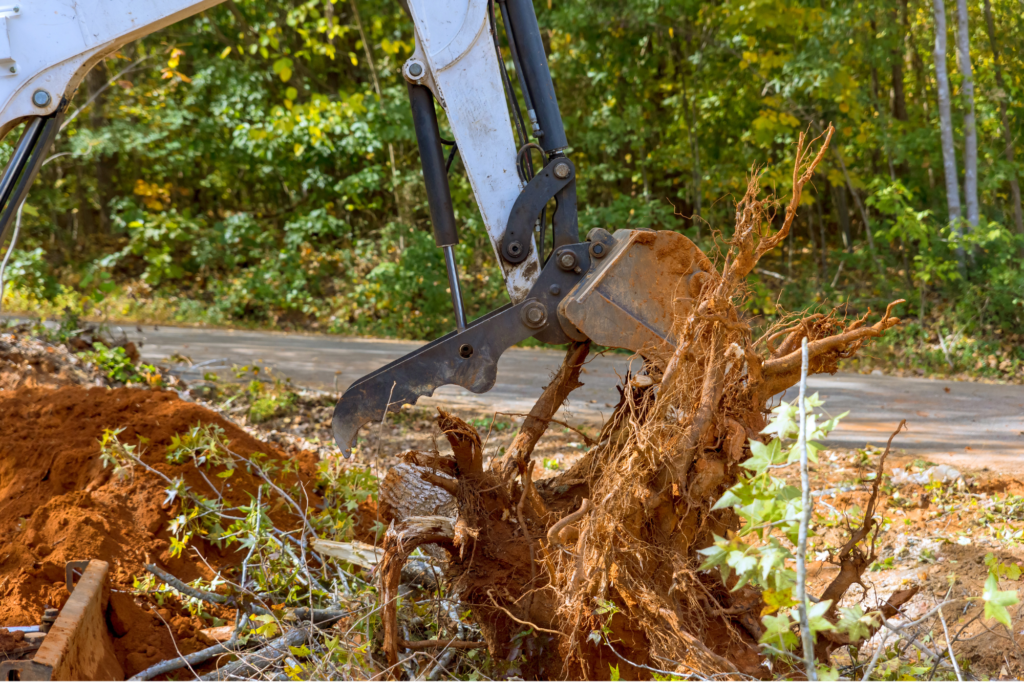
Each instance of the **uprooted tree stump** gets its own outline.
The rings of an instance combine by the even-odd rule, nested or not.
[[[753,587],[731,591],[717,573],[697,571],[702,561],[697,552],[740,524],[730,509],[711,511],[715,502],[737,479],[740,462],[750,456],[749,441],[762,441],[771,397],[799,382],[801,341],[808,338],[810,373],[835,373],[839,359],[853,356],[864,343],[900,323],[888,310],[871,326],[864,317],[848,324],[835,313],[809,315],[777,328],[757,341],[737,308],[745,295],[744,281],[763,255],[787,238],[803,190],[828,146],[831,128],[813,158],[802,136],[798,145],[790,199],[781,229],[771,232],[775,198],[760,199],[759,173],[755,171],[736,210],[736,227],[720,269],[701,254],[703,275],[689,283],[690,308],[674,328],[675,352],[662,361],[645,357],[644,376],[625,382],[620,401],[595,446],[565,474],[534,483],[531,451],[552,417],[574,387],[589,349],[586,343],[571,346],[560,372],[548,386],[507,453],[485,470],[481,438],[470,425],[441,410],[437,422],[453,449],[454,457],[410,451],[388,475],[381,489],[383,511],[392,524],[385,538],[381,573],[385,647],[391,666],[398,664],[400,639],[395,607],[401,565],[412,550],[424,544],[446,559],[451,590],[473,613],[495,658],[507,659],[513,646],[522,646],[526,657],[521,674],[542,679],[607,678],[610,664],[619,666],[623,677],[648,677],[655,671],[767,675],[759,649],[761,596]],[[850,582],[829,593],[836,604]],[[512,637],[529,629],[526,639]]]

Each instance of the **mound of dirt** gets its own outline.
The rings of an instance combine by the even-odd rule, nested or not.
[[[200,423],[223,427],[233,451],[246,457],[258,452],[277,459],[285,457],[278,450],[257,440],[209,409],[182,400],[173,392],[122,388],[114,390],[73,386],[57,389],[29,388],[0,392],[0,626],[37,624],[46,605],[62,607],[68,596],[63,582],[66,561],[97,558],[110,562],[111,603],[108,619],[118,655],[127,676],[176,654],[170,629],[183,653],[213,644],[198,632],[202,625],[174,609],[162,609],[155,616],[143,598],[131,595],[134,576],[145,576],[144,563],[155,562],[185,581],[214,578],[210,567],[188,550],[176,559],[169,556],[168,520],[176,514],[177,503],[164,507],[166,482],[136,466],[131,478],[120,480],[101,464],[99,441],[105,429],[122,429],[120,441],[138,446],[142,461],[171,478],[182,476],[188,486],[209,496],[217,494],[195,466],[167,464],[165,454],[172,437]],[[240,468],[223,486],[223,498],[232,505],[249,502],[260,480]],[[239,557],[194,538],[192,542],[215,570],[238,564]],[[298,477],[317,504],[312,482],[317,467],[313,454],[293,454],[299,465]],[[269,510],[280,529],[295,527],[284,509]],[[210,481],[223,481],[207,474]]]
[[[13,390],[24,387],[57,387],[73,385],[85,386],[103,383],[93,368],[79,359],[62,346],[47,343],[20,331],[0,334],[0,390]]]

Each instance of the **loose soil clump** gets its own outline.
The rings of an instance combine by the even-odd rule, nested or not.
[[[168,522],[177,511],[177,500],[167,504],[166,482],[136,466],[131,476],[122,479],[101,461],[99,440],[107,429],[122,429],[119,438],[124,444],[137,445],[142,461],[171,478],[183,477],[187,486],[213,496],[221,493],[228,504],[244,504],[255,496],[259,479],[241,468],[228,480],[205,476],[192,465],[170,465],[164,457],[173,437],[200,423],[222,427],[233,451],[247,458],[256,453],[283,459],[284,455],[208,409],[183,400],[174,392],[123,388],[113,390],[72,386],[58,389],[30,388],[0,392],[0,553],[0,626],[37,624],[45,606],[62,607],[68,596],[64,583],[64,566],[67,561],[97,558],[110,562],[111,597],[108,618],[118,655],[127,676],[177,654],[169,629],[184,654],[213,644],[198,632],[202,626],[185,612],[164,606],[156,616],[145,598],[130,595],[135,578],[145,575],[144,564],[155,563],[185,581],[215,578],[214,570],[229,574],[239,560],[235,552],[222,550],[196,537],[192,543],[206,559],[206,563],[188,551],[172,558]],[[314,497],[315,456],[298,452],[291,457],[299,463],[297,477]],[[286,531],[296,523],[282,509],[270,509],[270,516]]]
[[[103,385],[103,381],[93,367],[82,361],[63,347],[33,337],[21,330],[0,334],[0,390],[13,390],[24,387],[47,387]]]

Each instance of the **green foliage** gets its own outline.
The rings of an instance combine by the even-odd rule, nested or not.
[[[1019,176],[1019,163],[1005,162],[1001,107],[1005,105],[1012,139],[1021,140],[1023,37],[1015,2],[991,2],[1005,83],[996,84],[982,3],[969,6],[977,94],[982,222],[960,237],[946,215],[929,37],[935,30],[930,6],[886,2],[806,4],[769,0],[756,3],[627,0],[623,3],[535,2],[577,168],[581,233],[593,227],[673,229],[684,232],[710,252],[712,232],[730,233],[733,206],[752,164],[765,164],[765,178],[785,196],[796,135],[832,120],[837,128],[832,150],[806,193],[788,246],[767,256],[751,279],[749,312],[766,325],[786,311],[814,305],[847,305],[852,316],[903,297],[922,323],[891,344],[931,371],[982,373],[993,378],[1023,380],[1024,236],[1015,232],[1008,180]],[[344,2],[240,0],[216,7],[131,44],[99,66],[100,78],[87,80],[70,106],[91,105],[67,125],[26,206],[22,240],[7,270],[13,288],[5,302],[23,310],[70,306],[98,315],[309,328],[342,333],[431,338],[453,328],[443,261],[434,246],[401,68],[414,46],[411,22],[395,2],[364,7],[361,28]],[[457,160],[449,175],[461,240],[456,250],[468,312],[472,317],[504,303],[504,290],[462,165]],[[936,342],[939,335],[960,340],[947,362]],[[105,91],[96,85],[126,69]],[[959,99],[955,135],[962,137]],[[957,247],[969,255],[961,270]]]
[[[165,482],[163,504],[168,506],[176,502],[176,514],[168,523],[171,556],[180,556],[199,536],[218,548],[246,552],[246,588],[273,596],[273,603],[299,605],[328,604],[334,595],[328,586],[296,576],[308,576],[298,541],[275,527],[268,514],[269,508],[281,502],[295,513],[295,524],[309,523],[308,528],[320,536],[342,540],[351,539],[352,520],[340,507],[350,497],[359,501],[374,493],[358,486],[375,482],[371,473],[359,470],[334,470],[331,476],[321,476],[324,496],[330,503],[324,510],[307,509],[303,517],[292,506],[293,499],[302,499],[302,491],[294,479],[298,465],[292,460],[276,460],[260,453],[244,457],[232,451],[223,430],[215,425],[197,424],[184,433],[174,435],[165,454],[166,462],[176,465],[190,465],[201,474],[206,489],[190,488],[183,474],[173,478],[147,466],[141,459],[144,438],[136,446],[120,441],[121,429],[105,431],[100,441],[103,466],[112,466],[119,477],[128,477],[142,467]],[[256,484],[246,503],[231,505],[224,498],[223,493],[231,478],[244,470]],[[272,637],[279,619],[255,616],[251,631],[259,636]],[[137,589],[167,594],[170,588],[156,586],[151,580],[137,581]],[[202,601],[189,597],[185,602],[197,614],[202,608]],[[220,583],[197,581],[193,586],[211,590]]]
[[[143,364],[136,366],[128,356],[124,348],[120,346],[109,348],[101,342],[93,342],[93,351],[84,351],[76,354],[83,360],[93,364],[110,380],[126,384],[131,383],[147,383],[153,385],[162,385],[162,380],[160,373],[153,365]]]
[[[797,627],[796,572],[789,566],[795,558],[790,548],[798,542],[799,525],[803,510],[800,490],[773,476],[772,472],[799,462],[799,406],[794,403],[783,402],[773,410],[774,416],[762,433],[773,437],[767,444],[750,440],[751,456],[740,465],[748,471],[715,504],[714,509],[731,508],[743,521],[741,528],[728,538],[716,536],[713,545],[699,552],[707,557],[700,570],[717,568],[726,583],[735,575],[734,591],[749,583],[761,589],[766,606],[762,618],[765,631],[760,640],[770,655],[792,651],[799,646]],[[864,612],[860,606],[839,609],[840,619],[836,625],[824,617],[832,603],[827,600],[816,603],[807,602],[808,622],[812,634],[828,630],[838,630],[855,643],[865,638],[877,622],[878,614]],[[816,453],[823,447],[816,441],[826,437],[846,414],[822,422],[814,410],[825,403],[815,394],[805,399],[808,461],[817,462]]]

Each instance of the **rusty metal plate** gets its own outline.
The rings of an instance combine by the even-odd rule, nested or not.
[[[94,560],[89,563],[67,602],[33,658],[29,661],[8,661],[0,663],[0,680],[124,680],[124,673],[115,656],[105,619],[107,601],[106,578],[110,565],[103,561]]]
[[[670,355],[675,346],[671,333],[676,316],[687,316],[692,305],[691,284],[695,275],[710,270],[711,264],[699,249],[685,236],[672,231],[618,230],[612,236],[615,242],[607,256],[600,260],[595,259],[591,270],[560,304],[558,310],[563,326],[568,323],[598,344],[640,352],[656,362]]]

